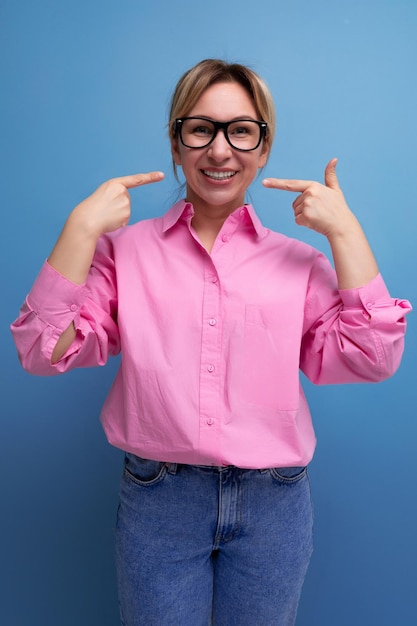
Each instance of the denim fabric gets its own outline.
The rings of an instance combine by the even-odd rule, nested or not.
[[[258,626],[293,626],[302,586],[312,551],[312,507],[307,469],[302,467],[261,470],[247,470],[234,467],[210,467],[170,464],[146,460],[127,453],[121,485],[116,531],[116,558],[122,626]]]

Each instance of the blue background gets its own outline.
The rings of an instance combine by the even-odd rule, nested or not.
[[[215,56],[249,64],[268,81],[277,104],[278,128],[276,142],[264,175],[322,180],[325,165],[332,156],[339,156],[339,179],[348,200],[366,230],[392,295],[417,302],[416,283],[417,5],[414,0],[259,0],[212,0],[208,3],[128,0],[2,1],[0,8],[1,120],[1,220],[2,290],[0,338],[1,372],[0,537],[1,544],[0,623],[5,626],[112,626],[118,623],[113,556],[113,531],[122,454],[107,444],[98,421],[99,411],[117,367],[117,358],[103,368],[71,372],[61,378],[32,378],[20,368],[8,328],[71,208],[108,177],[159,169],[166,171],[165,182],[132,191],[133,220],[163,213],[175,197],[177,185],[172,174],[165,126],[169,97],[178,77],[199,59]],[[405,355],[400,369],[393,379],[377,385],[314,388],[306,384],[319,442],[311,469],[315,506],[315,552],[305,585],[297,626],[410,626],[416,623],[417,504],[415,472],[417,433],[415,409],[416,364],[416,328],[411,314]],[[294,224],[290,194],[264,189],[258,180],[253,186],[250,197],[266,225],[303,239],[328,252],[325,239]]]

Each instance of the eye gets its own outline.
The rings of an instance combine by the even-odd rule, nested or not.
[[[243,126],[241,126],[233,128],[232,133],[235,135],[246,135],[248,132],[248,128],[247,128]]]
[[[189,120],[190,124],[187,125],[186,132],[194,135],[200,137],[210,137],[213,133],[213,127],[208,121],[207,123],[199,121],[193,121]]]
[[[204,126],[198,126],[192,131],[196,134],[201,135],[207,135],[211,134],[212,130],[208,127]]]
[[[253,137],[257,135],[259,131],[258,126],[255,122],[251,121],[239,120],[229,126],[229,135],[237,139],[243,139]]]

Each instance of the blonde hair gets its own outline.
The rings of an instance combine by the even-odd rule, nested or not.
[[[275,109],[273,99],[268,87],[262,78],[250,68],[237,63],[231,63],[218,59],[207,59],[200,62],[183,74],[177,84],[172,97],[170,107],[168,129],[169,137],[172,145],[176,139],[175,120],[187,115],[207,88],[216,83],[227,82],[235,82],[242,86],[252,98],[260,120],[268,123],[268,131],[264,140],[267,144],[269,153],[271,149],[276,127]],[[176,166],[173,161],[174,172],[177,176]]]

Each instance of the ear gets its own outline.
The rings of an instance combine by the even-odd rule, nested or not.
[[[262,168],[265,166],[269,156],[270,148],[268,138],[267,138],[263,140],[263,141],[259,158],[258,168]]]
[[[179,148],[179,144],[177,138],[176,138],[172,140],[171,145],[171,152],[173,160],[175,164],[180,166],[182,164],[181,161],[181,157]]]

